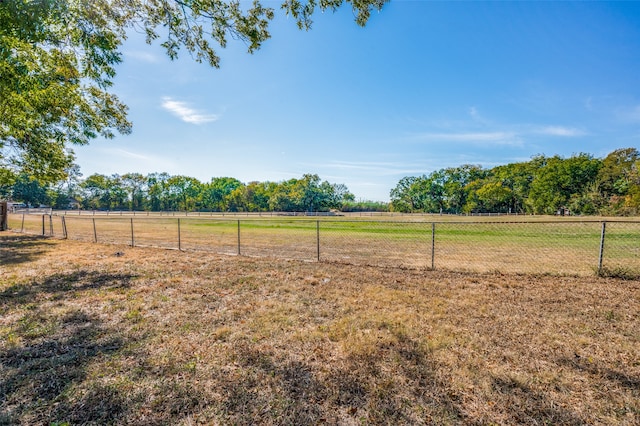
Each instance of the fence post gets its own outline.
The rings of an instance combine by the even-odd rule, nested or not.
[[[181,250],[181,230],[180,219],[179,217],[177,222],[178,228],[178,248],[180,252]]]
[[[317,261],[320,262],[320,222],[318,219],[316,222],[316,237],[317,243]]]
[[[435,229],[436,231],[435,222],[432,222],[432,235],[431,254],[431,270],[435,270]]]
[[[241,253],[241,249],[240,236],[240,220],[238,220],[237,223],[237,253],[240,257]]]
[[[133,218],[130,218],[131,228],[131,247],[133,247],[135,246],[134,235]]]
[[[68,235],[67,230],[65,216],[62,216],[61,218],[62,222],[63,234],[64,239],[68,239]]]
[[[0,203],[0,231],[4,231],[8,229],[8,202],[4,201]]]
[[[604,246],[606,231],[606,221],[602,221],[601,235],[599,251],[598,273],[599,276],[602,272],[602,268],[604,251]]]
[[[44,237],[45,233],[45,215],[42,215],[42,234]]]
[[[95,218],[92,218],[93,225],[94,241],[96,244],[97,242],[97,234]]]
[[[49,218],[49,220],[50,236],[54,236],[53,223],[52,219],[52,215],[50,213]]]
[[[25,214],[23,213],[22,217],[21,228],[20,232],[23,233],[24,231],[24,226]]]

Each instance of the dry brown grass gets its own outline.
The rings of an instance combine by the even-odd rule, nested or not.
[[[434,272],[248,258],[54,240],[4,233],[0,235],[0,424],[319,424],[640,424],[640,282],[600,278]]]

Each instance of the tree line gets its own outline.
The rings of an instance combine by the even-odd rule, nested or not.
[[[66,170],[66,179],[55,183],[44,183],[26,174],[8,175],[0,181],[0,198],[11,199],[33,206],[47,205],[57,209],[81,208],[91,210],[184,211],[214,211],[247,212],[274,211],[319,212],[334,209],[344,211],[379,211],[463,214],[476,213],[554,214],[558,212],[585,215],[640,215],[640,153],[635,147],[614,150],[602,159],[583,153],[568,157],[536,155],[529,161],[498,166],[489,169],[469,164],[437,170],[427,175],[403,177],[390,192],[390,203],[357,200],[345,185],[322,181],[317,174],[309,174],[279,182],[250,182],[246,184],[233,177],[216,177],[205,183],[191,177],[164,173],[110,175],[94,174],[82,180],[77,164]]]
[[[501,213],[552,214],[567,212],[584,215],[637,215],[640,211],[640,154],[636,148],[626,148],[613,151],[601,160],[583,152],[569,157],[536,155],[530,161],[497,166],[489,169],[474,165],[465,165],[437,170],[429,174],[415,177],[404,177],[391,191],[391,210],[401,212],[452,213]]]
[[[208,182],[202,182],[192,177],[162,173],[143,175],[139,173],[115,174],[111,175],[93,174],[82,180],[77,166],[68,172],[68,179],[54,184],[43,184],[25,174],[18,175],[10,186],[0,187],[0,195],[32,206],[47,205],[57,209],[81,208],[88,210],[183,211],[217,211],[240,212],[279,211],[304,212],[321,212],[333,209],[346,210],[386,210],[388,204],[354,200],[354,196],[344,184],[334,184],[320,179],[317,174],[308,174],[280,182],[250,182],[246,184],[233,177],[217,177]]]

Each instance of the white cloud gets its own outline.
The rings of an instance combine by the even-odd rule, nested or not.
[[[522,142],[516,133],[510,132],[462,132],[460,133],[424,133],[416,135],[416,139],[431,142],[452,142],[475,143],[490,143],[496,145],[521,145]]]
[[[423,168],[418,164],[413,165],[405,163],[381,162],[368,162],[334,161],[324,165],[324,167],[328,169],[353,171],[370,172],[380,176],[383,175],[411,174],[420,172]]]
[[[136,152],[118,147],[101,147],[93,146],[82,147],[77,151],[79,164],[82,164],[84,174],[99,173],[107,174],[137,172],[144,174],[159,171],[165,171],[171,173],[177,170],[178,165],[169,157],[164,157],[154,153],[142,152]]]
[[[169,97],[163,97],[162,107],[176,116],[185,122],[198,125],[219,120],[219,116],[215,114],[209,114],[193,109],[185,102],[175,100]]]
[[[568,137],[574,137],[583,136],[587,133],[579,129],[567,127],[559,126],[545,126],[547,127],[540,128],[537,133],[553,136]]]
[[[322,177],[329,177],[333,175],[336,179],[343,179],[346,172],[350,176],[359,174],[379,177],[423,173],[425,168],[424,164],[407,162],[387,162],[365,161],[350,161],[336,160],[323,163],[316,162],[312,163],[300,162],[298,164],[302,170],[297,173],[292,173],[292,176],[298,176],[310,169],[314,169],[321,170]]]
[[[113,161],[117,161],[119,165],[128,164],[145,165],[154,165],[158,167],[162,167],[168,169],[174,168],[175,164],[168,158],[152,154],[134,152],[120,148],[115,147],[103,148],[100,151],[106,158],[109,157],[113,158]],[[130,171],[135,170],[135,168],[128,170]]]
[[[437,161],[415,161],[415,158],[410,160],[398,162],[367,162],[336,160],[320,164],[308,165],[318,168],[321,172],[323,176],[335,176],[335,180],[340,181],[350,181],[357,177],[364,178],[376,181],[386,181],[392,177],[415,175],[421,175],[428,171],[437,169],[441,164]]]
[[[336,161],[328,164],[331,167],[340,169],[357,170],[376,170],[392,168],[396,166],[394,163],[376,162],[358,162],[340,161]]]
[[[114,148],[112,149],[108,149],[114,154],[123,157],[146,161],[151,161],[152,159],[151,157],[141,154],[136,153],[122,149],[118,148]]]

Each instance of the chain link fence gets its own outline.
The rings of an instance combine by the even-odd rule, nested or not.
[[[240,219],[196,217],[70,216],[15,214],[9,216],[9,227],[15,231],[95,242],[185,250],[205,251],[227,254],[302,260],[338,262],[361,265],[400,267],[416,269],[444,269],[456,271],[586,275],[601,274],[629,277],[640,277],[640,221],[526,221],[510,222],[488,221],[444,221],[440,222],[376,220],[285,218],[263,218],[249,217]]]

